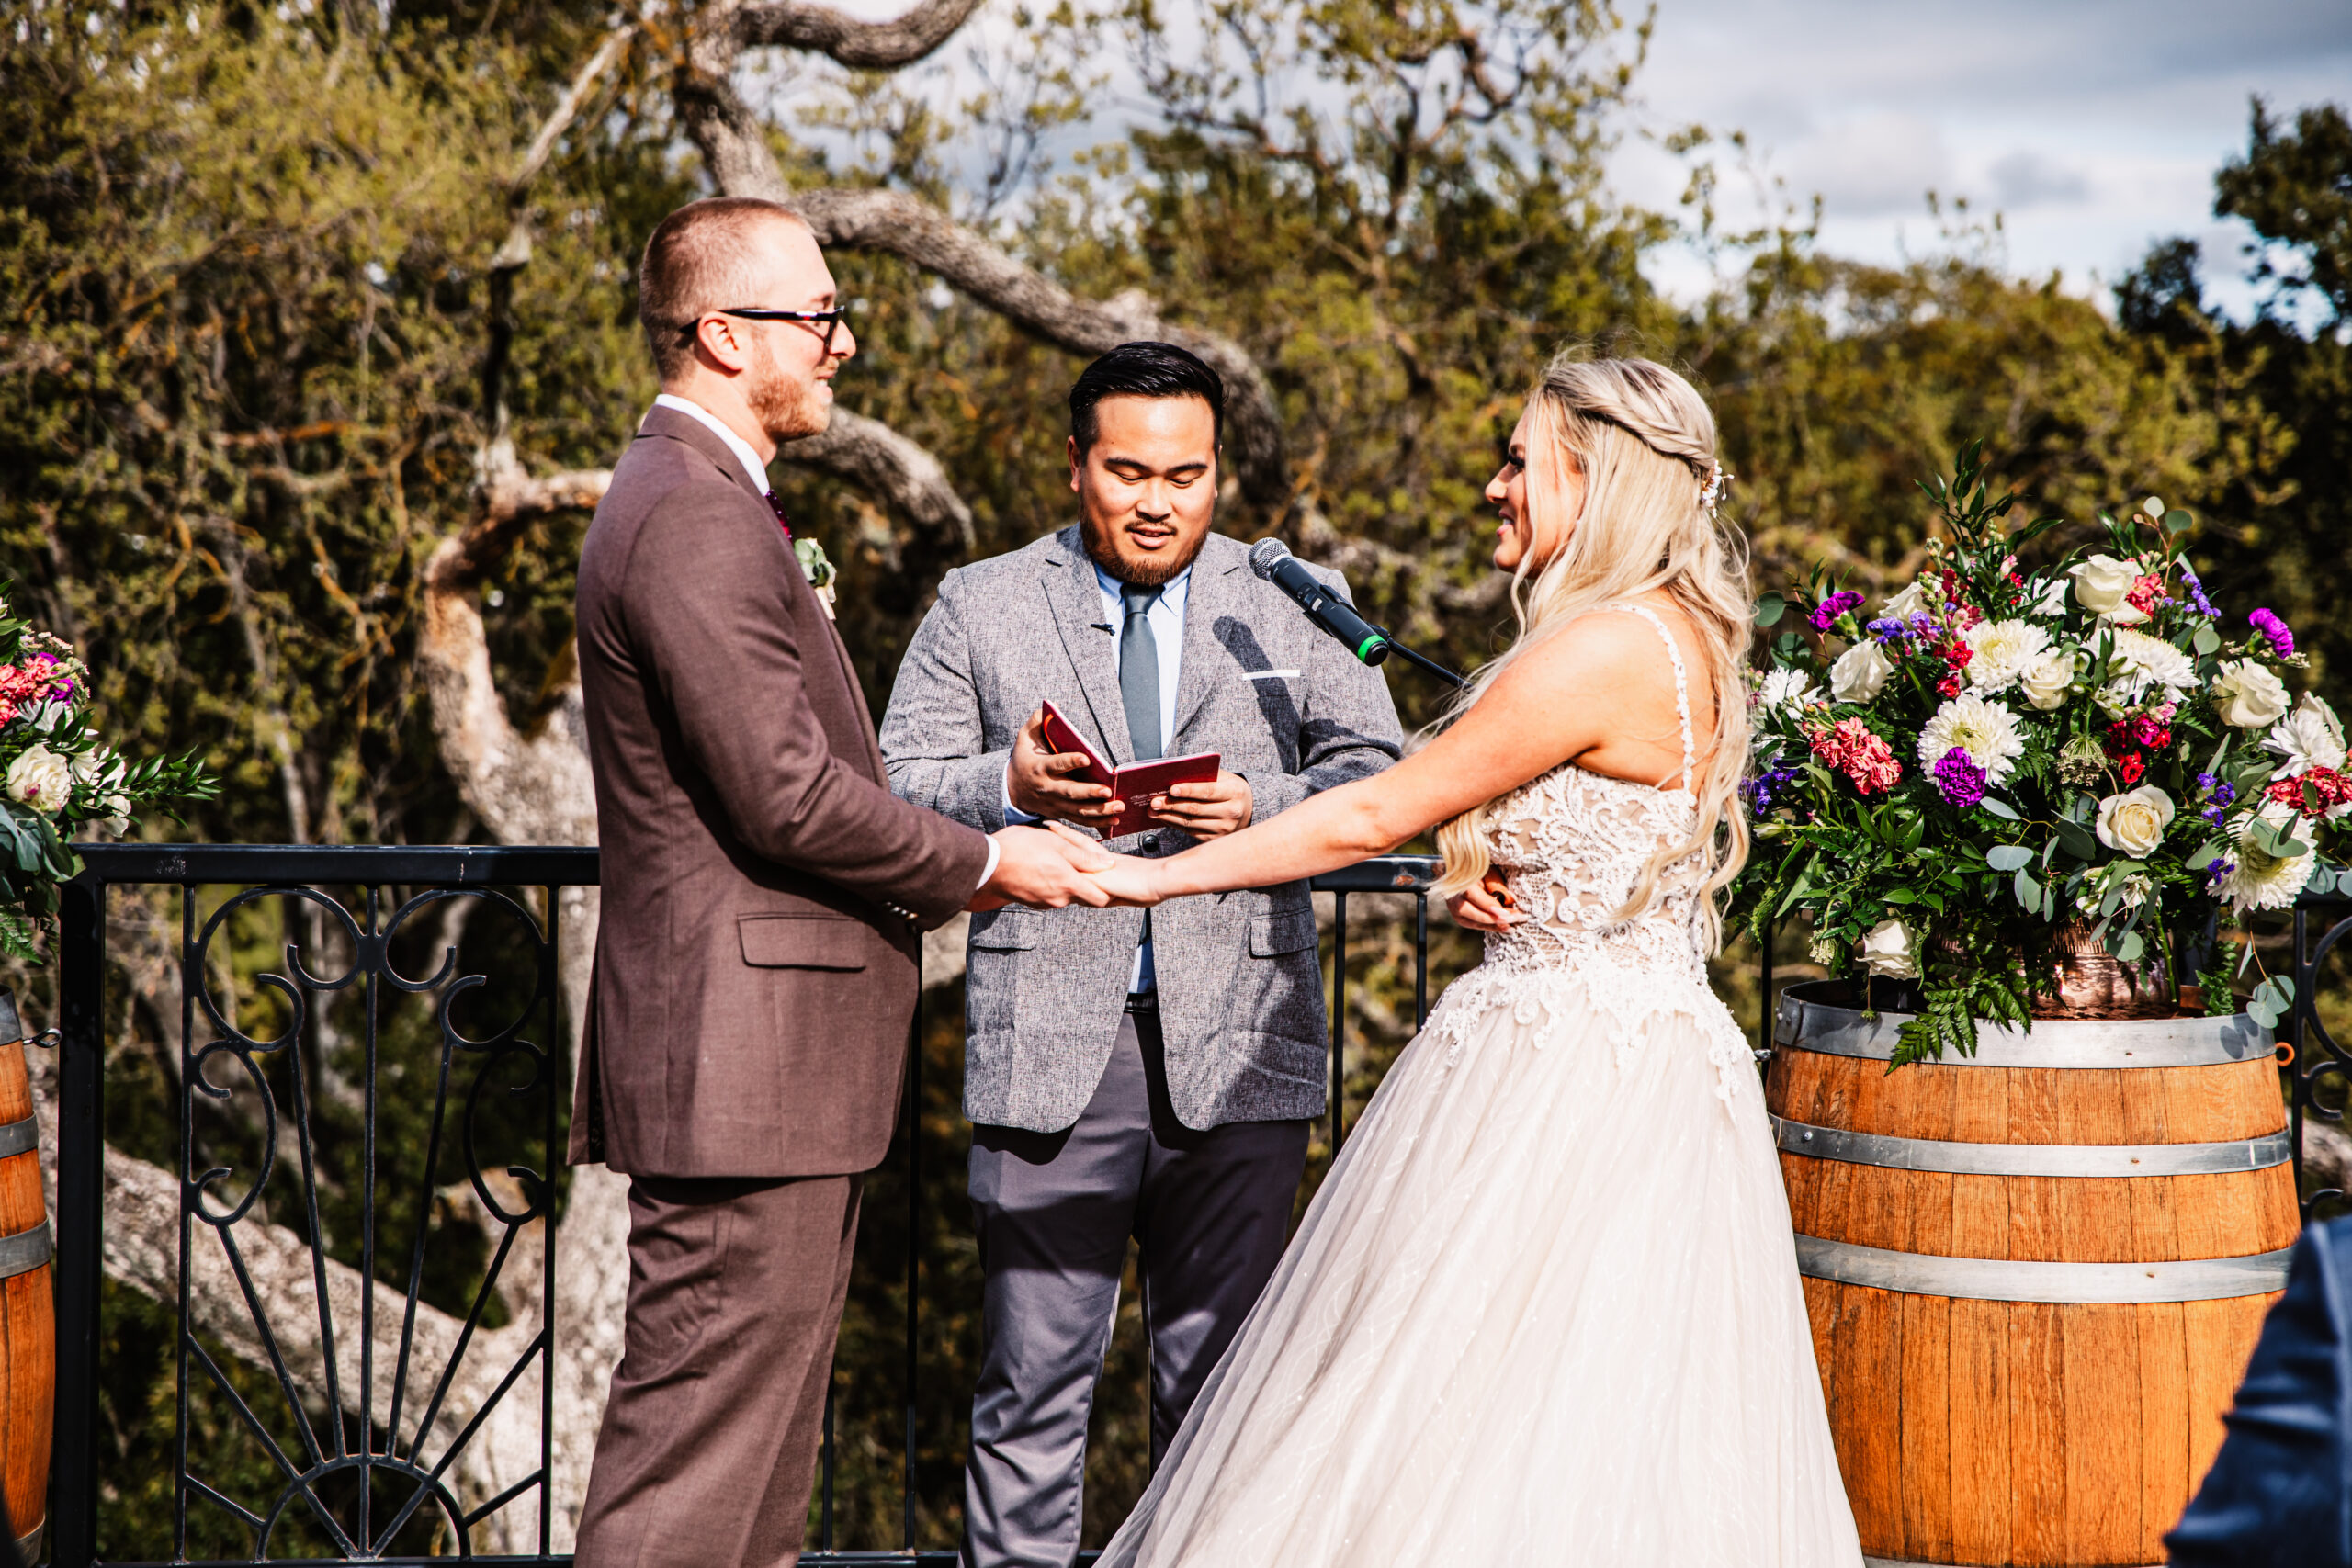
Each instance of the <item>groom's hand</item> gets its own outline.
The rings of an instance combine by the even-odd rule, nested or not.
[[[1117,859],[1092,840],[1056,823],[1042,828],[1023,826],[1005,829],[992,836],[1001,849],[996,871],[966,908],[978,913],[1011,903],[1059,908],[1074,902],[1102,908],[1111,898],[1089,873],[1108,870]]]
[[[1007,770],[1007,795],[1014,808],[1033,816],[1106,829],[1122,810],[1109,787],[1080,778],[1089,764],[1083,752],[1054,753],[1044,738],[1044,710],[1041,706],[1025,723],[1015,740]]]

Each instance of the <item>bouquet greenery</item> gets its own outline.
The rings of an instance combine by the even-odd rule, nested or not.
[[[140,810],[164,802],[210,799],[219,786],[193,757],[129,761],[103,743],[93,723],[87,668],[70,645],[15,615],[0,598],[0,953],[38,963],[36,937],[52,923],[58,908],[57,886],[79,874],[82,863],[65,841],[77,830],[93,825],[117,837],[127,832]]]
[[[1838,974],[1917,983],[1920,1012],[1903,1031],[1896,1065],[1954,1048],[1972,1055],[1980,1019],[2029,1027],[2036,998],[2052,992],[2062,950],[2083,938],[2123,964],[2177,979],[2211,915],[2231,923],[2290,904],[2324,872],[2318,855],[2352,816],[2343,727],[2318,695],[2291,696],[2281,672],[2304,665],[2288,626],[2258,608],[2237,637],[2181,551],[2190,517],[2151,498],[2120,523],[2104,515],[2105,547],[2024,566],[2032,545],[2063,519],[2007,526],[2016,496],[1990,499],[1977,445],[1969,446],[1951,478],[1922,485],[1943,516],[1919,576],[1874,610],[1817,571],[1803,604],[1769,592],[1757,616],[1767,630],[1795,615],[1750,694],[1758,750],[1747,789],[1757,848],[1734,891],[1734,914],[1758,938],[1792,909],[1811,915],[1815,960]],[[2228,1012],[2255,948],[2242,943],[2236,968],[2198,974],[2211,1010]],[[2246,1010],[2270,1026],[2292,1005],[2290,979],[2259,978]]]

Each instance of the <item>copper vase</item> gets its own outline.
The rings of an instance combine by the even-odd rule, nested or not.
[[[2093,936],[2094,927],[2086,921],[2070,921],[2054,929],[2051,941],[2052,994],[2037,999],[2032,1010],[2034,1018],[2104,1020],[2171,1016],[2178,1010],[2176,991],[2162,953],[2152,944],[2141,961],[2127,964],[2110,955]]]

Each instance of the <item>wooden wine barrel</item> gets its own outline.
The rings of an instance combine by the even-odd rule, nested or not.
[[[2300,1220],[2271,1036],[2246,1018],[2037,1021],[2030,1032],[1984,1031],[1977,1055],[1886,1070],[1904,1014],[1865,1017],[1841,985],[1792,985],[1780,999],[1768,1082],[1815,1348],[1838,1452],[1868,1558],[1892,1564],[2143,1565],[2165,1562],[2162,1536],[2176,1522],[2222,1443],[2222,1423],[2269,1306],[2282,1289]]]
[[[22,1031],[10,992],[0,990],[0,1493],[23,1560],[37,1562],[46,1517],[55,1384],[56,1345],[52,1294],[51,1238],[44,1201],[38,1141]]]

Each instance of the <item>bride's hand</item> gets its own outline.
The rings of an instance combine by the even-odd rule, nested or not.
[[[1153,859],[1122,854],[1114,856],[1111,867],[1089,873],[1096,884],[1109,895],[1111,905],[1150,908],[1163,901],[1164,896],[1159,889],[1157,873],[1159,863]]]
[[[1502,872],[1489,868],[1478,886],[1450,897],[1446,906],[1456,923],[1466,929],[1488,932],[1501,932],[1525,918],[1518,910]]]

